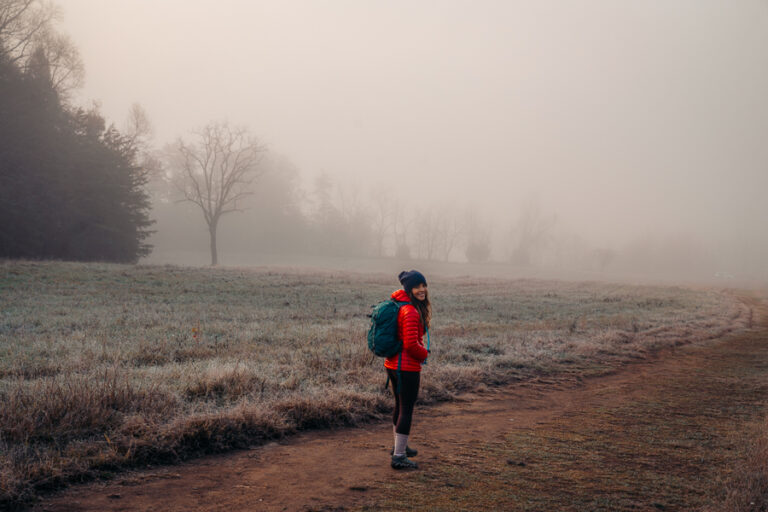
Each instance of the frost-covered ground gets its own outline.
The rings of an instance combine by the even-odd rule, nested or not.
[[[259,443],[301,429],[362,422],[385,414],[391,402],[382,390],[384,375],[380,360],[374,360],[364,344],[370,306],[386,297],[398,286],[394,275],[241,268],[198,268],[62,263],[0,262],[0,504],[31,500],[39,489],[137,464],[176,461],[193,455]],[[744,307],[729,295],[710,290],[551,281],[429,277],[433,306],[432,353],[422,381],[421,403],[449,399],[460,391],[513,382],[541,374],[596,373],[659,348],[715,337],[744,326],[748,321]]]

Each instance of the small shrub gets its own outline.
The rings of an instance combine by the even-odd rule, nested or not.
[[[262,377],[255,375],[252,370],[242,367],[236,366],[231,368],[221,367],[211,369],[188,385],[185,390],[186,396],[191,399],[200,398],[206,399],[213,398],[234,401],[242,397],[251,395],[256,396],[262,396],[274,387]]]

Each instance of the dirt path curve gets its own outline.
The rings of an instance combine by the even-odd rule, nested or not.
[[[422,468],[416,472],[394,472],[388,465],[392,434],[391,425],[384,423],[353,429],[305,433],[281,442],[227,455],[210,457],[176,466],[125,474],[113,481],[76,487],[49,498],[36,506],[34,510],[47,512],[102,511],[306,511],[355,510],[365,506],[369,510],[388,510],[392,484],[427,482],[462,458],[451,457],[468,447],[500,442],[515,435],[523,435],[554,424],[571,432],[582,430],[586,419],[600,416],[595,411],[614,410],[666,390],[652,388],[658,383],[674,381],[675,386],[693,389],[698,385],[694,377],[717,361],[730,368],[752,361],[765,374],[760,386],[768,386],[768,327],[763,304],[747,299],[762,319],[748,333],[666,351],[654,359],[631,364],[612,375],[583,380],[538,381],[463,397],[461,401],[417,410],[411,444],[421,449],[417,460]],[[508,475],[501,470],[482,480],[503,486]],[[754,398],[754,417],[762,413],[764,405]],[[610,431],[611,427],[590,425],[591,431]],[[722,363],[739,353],[742,359]],[[682,468],[686,475],[692,472],[690,468]],[[448,504],[440,510],[454,510]],[[415,502],[408,506],[423,509]]]

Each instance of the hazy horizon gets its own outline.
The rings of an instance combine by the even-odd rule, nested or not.
[[[322,172],[367,191],[384,178],[391,195],[414,205],[476,205],[498,232],[509,228],[524,209],[533,207],[556,220],[557,229],[597,248],[624,249],[642,239],[691,241],[722,271],[766,277],[768,202],[763,197],[768,187],[768,66],[768,3],[762,1],[582,2],[315,2],[60,0],[64,18],[59,26],[78,46],[86,68],[86,81],[77,101],[97,101],[106,116],[120,126],[134,102],[143,105],[155,129],[155,145],[162,146],[215,119],[248,126],[271,150],[293,161],[305,189]]]

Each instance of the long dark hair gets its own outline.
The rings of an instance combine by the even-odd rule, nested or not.
[[[428,329],[430,326],[432,311],[431,303],[429,299],[429,293],[427,289],[426,294],[424,301],[417,300],[410,290],[407,293],[409,297],[410,302],[416,309],[419,313],[424,327]]]

